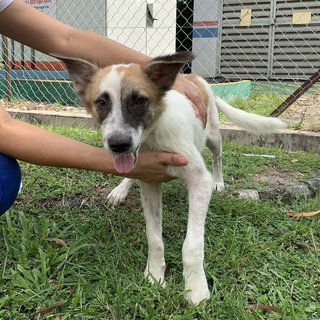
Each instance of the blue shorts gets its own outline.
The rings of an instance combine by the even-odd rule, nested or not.
[[[0,154],[0,215],[6,212],[13,204],[16,199],[20,189],[21,183],[21,172],[20,167],[18,163],[15,159],[9,157],[2,154]]]

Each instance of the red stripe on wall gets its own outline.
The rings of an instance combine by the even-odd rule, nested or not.
[[[218,21],[194,21],[193,24],[193,26],[207,26],[205,27],[212,26],[218,26]]]
[[[63,64],[61,62],[57,61],[35,61],[37,62],[29,61],[15,61],[14,63],[10,62],[10,68],[17,70],[25,69],[26,70],[53,70],[57,71],[64,70]]]

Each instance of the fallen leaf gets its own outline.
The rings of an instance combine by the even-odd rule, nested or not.
[[[43,307],[39,309],[39,310],[35,312],[35,315],[40,314],[44,314],[48,313],[57,308],[64,305],[64,302],[61,302],[57,303],[47,307]]]
[[[252,304],[248,305],[248,307],[250,310],[257,310],[270,311],[278,313],[282,313],[282,310],[280,308],[264,304]]]
[[[57,315],[54,320],[61,320],[62,318],[62,316],[61,315]]]
[[[56,238],[47,238],[46,240],[51,242],[55,242],[57,244],[62,246],[67,247],[67,246],[64,240]]]
[[[316,210],[318,211],[309,212],[295,213],[288,213],[288,216],[296,218],[301,217],[311,217],[316,215],[320,213],[320,210]]]

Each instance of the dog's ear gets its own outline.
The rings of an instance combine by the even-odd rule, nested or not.
[[[71,79],[74,84],[75,90],[82,98],[94,74],[98,71],[99,67],[94,64],[82,59],[72,58],[64,56],[57,54],[50,54],[54,57],[62,61],[66,67]]]
[[[160,90],[165,91],[170,90],[175,80],[177,75],[182,67],[187,63],[193,60],[195,56],[191,52],[185,51],[186,52],[181,52],[170,55],[157,57],[153,59],[144,66],[143,69],[144,72],[147,76]]]

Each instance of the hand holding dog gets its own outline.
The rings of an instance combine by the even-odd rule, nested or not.
[[[167,170],[167,165],[176,166],[184,166],[188,164],[188,159],[183,155],[175,153],[160,152],[154,151],[145,151],[140,153],[135,168],[129,173],[125,174],[126,177],[134,179],[138,179],[142,181],[150,183],[155,182],[165,182],[169,181],[173,179],[173,177],[169,176]]]
[[[187,97],[191,102],[192,103],[195,114],[201,121],[204,127],[206,126],[207,116],[207,112],[203,104],[201,99],[201,95],[199,89],[190,81],[183,76],[184,75],[179,74],[176,79],[174,83],[173,88],[174,89],[187,96]]]

